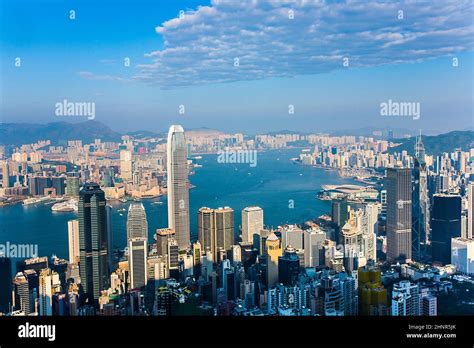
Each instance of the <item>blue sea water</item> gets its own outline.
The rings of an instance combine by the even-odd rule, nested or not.
[[[190,176],[190,182],[197,187],[190,190],[190,222],[192,239],[197,239],[197,212],[200,207],[207,206],[211,208],[230,206],[235,210],[235,233],[238,234],[238,228],[241,223],[241,210],[247,206],[258,205],[264,209],[264,221],[267,226],[276,226],[287,223],[300,223],[323,214],[330,212],[330,202],[316,200],[316,194],[323,184],[331,184],[352,183],[352,180],[341,177],[334,171],[295,164],[289,159],[298,156],[301,150],[295,149],[259,152],[256,166],[252,167],[247,164],[226,164],[217,162],[217,155],[202,155],[202,159],[195,161],[203,166],[195,169],[195,174]],[[20,204],[0,208],[0,243],[37,244],[39,256],[50,256],[54,254],[61,258],[68,258],[67,221],[77,217],[77,213],[51,212],[51,205],[24,206]],[[151,242],[156,228],[167,227],[167,213],[166,196],[158,199],[142,201],[146,210],[149,227],[149,237]],[[117,209],[128,208],[129,203],[113,202],[112,220],[114,240],[114,247],[124,248],[126,244],[126,212],[121,214]],[[160,200],[164,201],[161,205],[152,203]],[[294,208],[290,208],[292,200]]]

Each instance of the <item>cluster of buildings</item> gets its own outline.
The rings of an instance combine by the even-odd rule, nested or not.
[[[189,151],[218,146],[198,136],[192,143],[186,140],[183,128],[175,125],[170,128],[166,143],[156,145],[160,150],[146,156],[148,149],[138,150],[131,138],[124,137],[121,145],[97,141],[87,151],[80,141],[72,142],[66,148],[54,148],[54,156],[70,158],[62,164],[44,161],[39,164],[44,176],[40,178],[27,170],[34,163],[10,160],[3,165],[3,194],[14,195],[10,189],[28,189],[30,195],[72,195],[78,199],[78,219],[68,221],[69,260],[38,258],[21,261],[16,266],[16,274],[12,274],[9,258],[2,258],[0,263],[1,287],[0,312],[10,315],[233,315],[249,316],[270,315],[292,316],[415,315],[437,315],[437,294],[451,287],[450,277],[457,273],[473,274],[474,186],[472,179],[472,158],[461,151],[427,160],[421,136],[417,140],[414,157],[405,154],[387,155],[388,143],[367,138],[311,136],[257,136],[249,146],[280,147],[280,142],[289,143],[304,140],[315,144],[314,159],[329,166],[350,165],[387,168],[378,196],[352,202],[343,195],[332,200],[331,214],[297,225],[286,225],[270,228],[265,224],[263,208],[251,206],[242,209],[241,229],[235,225],[234,210],[230,207],[202,207],[196,213],[189,210]],[[129,205],[127,220],[127,247],[122,251],[113,250],[110,207],[106,201],[123,187],[124,192],[140,192],[146,195],[155,187],[168,194],[168,226],[149,233],[148,218],[143,204],[136,200]],[[221,138],[229,147],[247,142],[241,134]],[[197,218],[197,240],[191,241],[190,218]],[[113,150],[119,157],[99,156]],[[87,158],[92,151],[94,160]]]

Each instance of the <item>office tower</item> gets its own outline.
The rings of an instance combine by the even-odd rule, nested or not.
[[[146,237],[133,237],[128,240],[129,256],[130,283],[131,289],[138,289],[146,285],[147,277],[147,267],[148,245]]]
[[[222,250],[227,251],[231,250],[231,247],[234,243],[234,212],[232,208],[228,207],[214,209],[215,219],[215,233],[216,249],[217,251]]]
[[[167,261],[166,257],[162,256],[150,256],[147,260],[147,267],[148,279],[157,280],[161,280],[169,278],[169,274],[167,265]]]
[[[179,245],[176,239],[175,238],[172,238],[168,239],[168,249],[167,247],[168,253],[167,251],[168,259],[168,266],[169,270],[177,270],[179,267]]]
[[[128,210],[127,225],[127,239],[138,238],[148,238],[148,226],[146,213],[143,204],[135,202],[130,205]]]
[[[468,186],[467,194],[468,196],[468,231],[467,238],[469,239],[473,239],[474,237],[474,182],[471,182]]]
[[[282,249],[284,249],[288,246],[290,245],[296,249],[303,249],[303,230],[298,227],[294,225],[286,225],[288,226],[284,226],[281,230],[281,235]]]
[[[9,165],[7,161],[4,161],[2,164],[2,188],[7,188],[10,186],[9,183]]]
[[[109,266],[108,249],[106,205],[105,193],[100,188],[98,184],[92,183],[86,183],[80,191],[78,208],[79,222],[80,274],[82,291],[94,300],[98,299],[101,291],[107,288],[109,283]]]
[[[175,233],[173,229],[167,228],[163,228],[161,229],[157,229],[155,234],[156,244],[157,253],[159,256],[163,256],[167,255],[168,251],[168,239],[173,238]]]
[[[361,222],[362,226],[361,226],[363,242],[363,253],[366,260],[372,260],[376,261],[376,235],[378,227],[378,209],[376,205],[372,204],[367,204],[363,209]]]
[[[412,187],[412,258],[416,261],[424,260],[426,256],[426,244],[429,231],[429,201],[427,184],[428,185],[424,146],[420,135],[416,138]]]
[[[381,189],[380,194],[381,211],[380,213],[382,220],[386,220],[387,206],[387,192],[386,190],[382,190]]]
[[[189,186],[186,147],[186,142],[183,128],[179,125],[172,125],[169,130],[167,142],[167,178],[168,212],[168,227],[174,229],[180,250],[187,249],[190,243],[189,212]]]
[[[241,246],[237,244],[238,245],[232,245],[231,250],[232,259],[233,263],[238,263],[242,262],[242,250]]]
[[[387,168],[386,173],[387,205],[387,259],[391,261],[411,259],[412,255],[411,238],[411,215],[412,211],[411,194],[411,170],[408,168]]]
[[[48,258],[46,257],[34,257],[36,258],[27,259],[17,265],[17,269],[20,273],[21,272],[28,270],[33,270],[37,272],[38,273],[43,269],[48,268]]]
[[[358,298],[356,288],[357,288],[356,283],[356,279],[352,277],[348,276],[348,273],[342,272],[338,274],[339,278],[339,285],[342,295],[344,302],[344,316],[354,316],[358,314]]]
[[[52,308],[53,286],[53,277],[52,273],[50,269],[43,269],[39,276],[39,315],[44,316],[52,316]]]
[[[323,246],[326,239],[326,235],[323,230],[317,229],[308,229],[303,232],[304,238],[304,267],[315,267],[324,265],[324,250]]]
[[[201,245],[199,241],[196,241],[192,246],[193,260],[194,266],[196,269],[200,269],[201,260],[202,254],[202,249]]]
[[[253,234],[259,234],[262,229],[263,229],[264,225],[263,209],[257,206],[253,206],[251,207],[247,207],[242,210],[242,241],[245,243],[253,243]]]
[[[65,178],[63,177],[52,177],[51,180],[51,186],[54,190],[55,195],[58,196],[63,196],[65,193]]]
[[[466,274],[470,275],[474,274],[474,240],[460,237],[462,238],[453,238],[451,242],[452,249],[451,250],[451,264],[455,265],[457,272]]]
[[[296,251],[293,247],[289,246],[285,249],[283,256],[278,256],[278,278],[279,282],[286,286],[291,286],[295,285],[298,280],[298,278],[300,267],[300,262]]]
[[[420,315],[420,298],[419,289],[418,285],[414,284],[407,280],[403,280],[393,285],[392,296],[392,316],[416,316]]]
[[[112,206],[108,204],[107,203],[105,208],[106,212],[107,238],[108,262],[108,267],[109,271],[116,269],[116,268],[113,245],[113,232],[112,227],[113,229],[112,220]]]
[[[466,214],[462,213],[461,218],[461,237],[467,239],[468,237],[468,220],[466,216]]]
[[[73,263],[77,264],[78,263],[80,258],[79,237],[79,222],[78,218],[73,220],[69,220],[68,223],[68,235],[69,257],[69,263]]]
[[[358,269],[358,284],[359,306],[359,314],[367,316],[377,316],[388,315],[387,296],[387,291],[383,286],[381,282],[381,270],[377,267],[373,261],[369,261],[367,265]]]
[[[214,257],[214,262],[218,261],[220,255],[217,254],[232,250],[231,247],[234,243],[234,213],[233,209],[228,207],[215,209],[211,209],[206,207],[201,207],[198,212],[198,239],[202,247],[204,252],[210,251]]]
[[[0,313],[7,313],[10,311],[10,307],[12,303],[12,280],[11,263],[11,259],[4,255],[0,255]]]
[[[425,316],[437,316],[437,297],[436,297],[432,295],[430,295],[422,297],[421,302],[421,311],[420,315]]]
[[[132,155],[131,151],[127,150],[121,150],[120,153],[120,174],[121,178],[125,181],[129,181],[132,180]]]
[[[432,215],[432,221],[431,225],[432,229],[431,243],[432,253],[432,261],[437,263],[448,264],[451,262],[451,242],[452,238],[459,237],[461,236],[461,197],[456,195],[440,194],[435,194],[434,197]]]
[[[216,255],[215,244],[216,246],[215,237],[215,227],[214,210],[206,207],[201,207],[198,212],[198,239],[202,247],[203,252],[207,253],[209,251],[214,255]]]
[[[156,315],[161,316],[167,316],[171,315],[171,313],[172,295],[170,291],[166,286],[161,286],[156,293],[156,297],[155,301],[156,305],[155,310]]]
[[[80,186],[80,184],[79,173],[73,172],[69,172],[68,174],[67,172],[66,183],[66,195],[70,197],[75,197],[79,196]]]
[[[331,204],[331,213],[332,221],[336,226],[336,243],[340,243],[339,237],[341,228],[345,225],[347,221],[349,216],[348,211],[349,206],[346,198],[337,200],[333,200]]]
[[[267,261],[266,259],[267,265],[267,288],[269,289],[275,285],[278,281],[278,259],[282,254],[281,244],[279,238],[273,233],[271,233],[266,240],[266,249]]]
[[[31,313],[30,300],[30,296],[29,285],[28,281],[26,277],[23,273],[19,272],[16,275],[13,281],[14,291],[14,306],[15,310],[22,310],[26,316]]]

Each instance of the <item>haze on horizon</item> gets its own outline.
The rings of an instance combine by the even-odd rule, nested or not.
[[[96,103],[95,119],[120,132],[141,130],[164,131],[172,124],[182,124],[187,130],[204,127],[230,132],[256,133],[283,130],[314,132],[360,129],[366,127],[378,129],[397,128],[434,133],[473,128],[474,8],[472,1],[414,2],[409,1],[387,2],[380,1],[342,2],[272,1],[194,0],[151,3],[139,0],[130,7],[128,1],[103,2],[100,6],[91,0],[67,4],[52,0],[40,4],[32,0],[1,3],[2,21],[0,28],[0,121],[37,123],[86,121],[83,117],[55,116],[55,104],[63,101]],[[380,116],[380,104],[388,101],[420,103],[420,118]]]

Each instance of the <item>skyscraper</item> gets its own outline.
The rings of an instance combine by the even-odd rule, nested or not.
[[[9,312],[10,306],[12,302],[12,278],[11,259],[4,255],[0,255],[0,312],[7,313]]]
[[[127,150],[121,150],[120,153],[120,172],[121,178],[125,181],[133,180],[132,179],[132,155],[131,151]]]
[[[44,316],[52,316],[52,308],[53,286],[53,274],[49,268],[41,270],[39,277],[39,315]]]
[[[147,275],[147,267],[148,245],[146,237],[133,237],[128,240],[129,258],[130,280],[131,288],[133,289],[140,288],[146,285]]]
[[[412,255],[411,226],[412,204],[411,183],[411,170],[408,168],[387,168],[386,173],[387,205],[387,259],[392,261],[399,260],[411,259]]]
[[[245,243],[253,243],[253,234],[259,234],[262,229],[264,228],[263,210],[262,208],[255,206],[251,207],[247,207],[242,210],[242,241]]]
[[[214,257],[214,262],[216,262],[218,258],[217,252],[222,251],[229,251],[234,243],[234,212],[232,208],[228,207],[215,209],[211,209],[206,207],[201,207],[198,212],[198,239],[203,249],[206,253],[210,251]]]
[[[157,229],[156,232],[155,236],[156,242],[157,253],[159,256],[163,256],[167,255],[168,250],[168,239],[174,237],[175,233],[173,229],[167,228],[163,228],[161,229]]]
[[[299,273],[300,265],[299,259],[295,249],[291,246],[287,246],[284,252],[283,256],[278,257],[278,276],[279,282],[286,286],[293,286],[297,284],[298,278]]]
[[[267,288],[269,289],[275,285],[278,281],[278,259],[282,254],[281,244],[279,238],[273,233],[271,233],[266,240],[266,247],[267,261],[266,259],[267,265]]]
[[[451,261],[451,246],[452,238],[459,237],[461,236],[461,197],[456,195],[442,194],[435,194],[434,199],[432,215],[432,224],[431,222],[432,232],[431,244],[432,250],[432,261],[444,264],[449,264]]]
[[[68,223],[68,235],[69,257],[69,263],[73,263],[77,264],[78,263],[80,258],[79,239],[79,222],[78,218],[73,220],[69,220]]]
[[[180,250],[187,249],[190,243],[189,212],[189,186],[186,147],[186,142],[183,128],[179,125],[172,125],[169,130],[167,142],[167,178],[168,212],[168,227],[175,230],[175,236]]]
[[[429,229],[429,199],[427,185],[427,173],[425,159],[425,152],[423,143],[420,135],[416,139],[415,150],[415,154],[413,174],[412,207],[412,258],[417,261],[423,260],[426,256],[425,250]]]
[[[134,202],[129,206],[127,220],[127,239],[129,240],[133,238],[148,238],[148,226],[146,214],[144,207],[142,203]]]
[[[469,239],[473,239],[474,237],[474,182],[471,182],[468,186],[468,231],[467,238]]]
[[[305,267],[316,267],[324,264],[324,252],[323,245],[326,239],[326,235],[323,230],[317,229],[308,229],[303,232],[304,238],[304,257],[305,261],[304,263]]]
[[[407,280],[403,280],[398,283],[394,284],[392,294],[392,316],[420,316],[420,303],[419,288],[417,284],[414,284]]]
[[[30,314],[30,300],[29,285],[28,281],[26,277],[23,273],[19,272],[16,275],[13,282],[14,287],[14,291],[15,309],[18,310],[22,310],[26,316],[27,315]]]
[[[9,166],[7,161],[5,160],[2,164],[2,187],[4,188],[8,188],[9,186]]]
[[[79,224],[80,273],[82,290],[86,294],[93,300],[97,300],[100,295],[100,291],[107,288],[109,283],[108,242],[106,206],[105,194],[96,183],[86,183],[80,191],[78,208]]]

